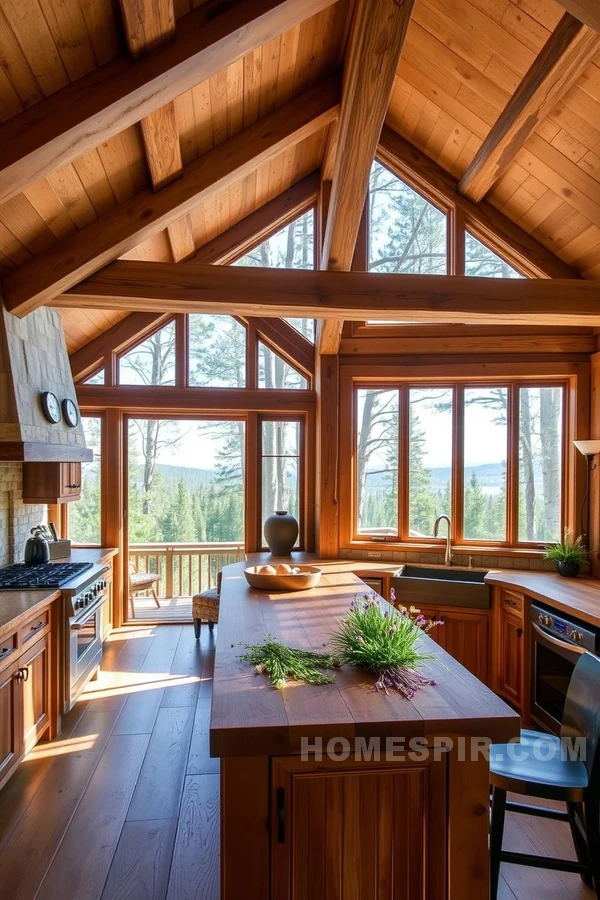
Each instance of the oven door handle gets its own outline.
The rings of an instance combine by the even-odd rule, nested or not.
[[[533,629],[547,641],[552,644],[562,649],[568,650],[579,655],[583,655],[586,651],[586,648],[567,642],[562,641],[547,633],[536,624],[532,623]]]
[[[71,623],[70,628],[74,630],[78,630],[82,629],[102,606],[106,600],[106,596],[104,594],[102,599],[91,607],[88,608],[85,618]]]

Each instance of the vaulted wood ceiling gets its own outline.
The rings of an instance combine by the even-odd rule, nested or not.
[[[459,180],[469,197],[489,187],[485,199],[584,277],[600,278],[600,43],[595,0],[415,0],[405,38],[400,33],[396,49],[401,50],[386,118],[387,124]],[[198,83],[182,63],[181,84],[191,85],[137,122],[135,108],[126,127],[109,126],[96,143],[84,129],[71,145],[52,144],[53,154],[35,157],[43,175],[0,205],[0,274],[9,288],[20,280],[15,271],[24,265],[22,281],[38,275],[30,261],[40,256],[40,270],[57,258],[57,247],[68,257],[76,233],[174,179],[195,160],[322,83],[343,67],[353,7],[360,9],[361,1],[278,4],[294,25]],[[223,8],[268,14],[275,2],[191,3],[187,0],[121,0],[121,7],[111,0],[21,0],[0,6],[0,118],[0,166],[6,167],[21,123],[63,96],[69,84],[128,66],[160,67],[160,47],[170,40],[179,20],[199,5],[211,28]],[[173,262],[187,257],[321,166],[334,179],[338,126],[324,118],[322,124],[281,147],[259,164],[191,203],[166,227],[120,254],[128,259]],[[75,351],[125,316],[121,310],[63,310],[69,351]],[[504,118],[509,120],[495,145],[502,165],[475,170],[472,164],[485,141],[486,152]],[[562,63],[542,61],[552,42],[560,48]],[[565,16],[565,8],[587,24],[584,29]],[[82,148],[81,133],[91,142],[82,153],[71,148]],[[321,10],[307,18],[299,10]],[[524,108],[528,126],[520,127]]]

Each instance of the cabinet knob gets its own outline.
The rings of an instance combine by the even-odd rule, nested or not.
[[[29,669],[26,667],[20,667],[17,671],[13,677],[18,681],[27,681],[29,677]]]
[[[523,634],[523,630],[520,626],[516,631],[516,634],[518,638],[521,638]]]

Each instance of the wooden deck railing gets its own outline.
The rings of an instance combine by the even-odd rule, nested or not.
[[[216,584],[217,574],[225,565],[244,559],[244,543],[153,543],[129,545],[129,560],[138,572],[152,572],[160,575],[159,596],[168,599],[191,596]]]

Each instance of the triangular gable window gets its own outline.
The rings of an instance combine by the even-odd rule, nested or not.
[[[123,385],[175,385],[175,323],[171,322],[141,342],[122,356],[119,361],[118,384]]]
[[[465,274],[471,276],[520,279],[526,277],[515,269],[500,256],[468,232],[465,232]]]
[[[306,379],[282,358],[263,343],[259,341],[259,388],[286,389],[307,389],[308,384]]]
[[[86,385],[105,385],[105,374],[104,369],[99,369],[96,373],[85,380],[82,383]]]
[[[447,219],[445,214],[378,162],[374,162],[371,169],[369,192],[369,271],[382,273],[447,274],[447,248],[446,235]]]

